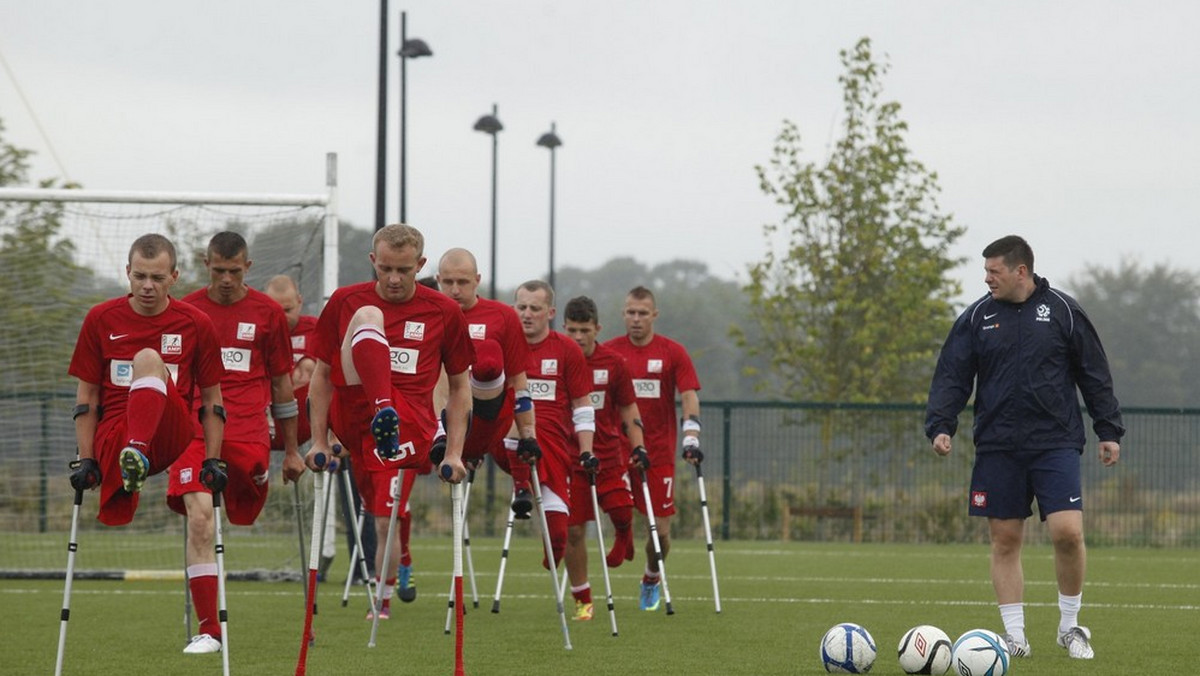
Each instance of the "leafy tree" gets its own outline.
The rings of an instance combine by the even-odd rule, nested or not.
[[[949,256],[950,247],[965,231],[939,210],[937,176],[914,158],[906,142],[907,125],[900,117],[900,103],[883,101],[882,79],[889,67],[873,57],[870,39],[864,37],[850,50],[841,51],[844,124],[827,161],[821,164],[803,160],[800,131],[791,121],[785,121],[768,165],[756,167],[762,190],[784,209],[783,222],[764,227],[768,243],[782,239],[781,250],[769,249],[763,260],[749,267],[750,282],[743,288],[750,301],[751,322],[762,332],[757,341],[740,329],[734,333],[751,354],[766,357],[770,373],[758,372],[761,387],[785,399],[836,402],[913,402],[923,400],[936,354],[954,317],[953,301],[961,286],[947,274],[962,261]]]
[[[1068,283],[1102,337],[1109,360],[1117,393],[1123,405],[1177,407],[1196,407],[1200,401],[1200,274],[1159,264],[1147,268],[1134,261],[1124,260],[1115,269],[1093,268],[1085,275],[1073,279]]]

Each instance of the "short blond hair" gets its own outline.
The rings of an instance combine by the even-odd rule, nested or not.
[[[422,233],[414,227],[402,223],[386,225],[375,233],[372,243],[372,251],[377,252],[380,243],[386,244],[393,248],[398,249],[408,246],[414,247],[418,256],[423,256],[424,244],[424,238]]]

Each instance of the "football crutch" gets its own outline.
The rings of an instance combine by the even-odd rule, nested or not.
[[[60,617],[60,630],[57,651],[55,676],[61,676],[63,664],[66,637],[70,611],[70,598],[73,580],[75,558],[78,547],[77,540],[77,531],[80,507],[83,499],[83,489],[76,489],[73,504],[71,525],[68,546],[68,554],[64,585],[63,604]]]
[[[305,618],[295,676],[302,676],[306,673],[308,649],[313,637],[313,617],[316,612],[316,597],[320,550],[319,542],[323,525],[317,511],[323,508],[324,503],[325,485],[327,478],[325,471],[326,459],[324,453],[318,453],[312,461],[321,471],[313,473],[314,489],[314,512],[311,530],[306,591]],[[339,452],[335,449],[335,455]]]
[[[470,544],[469,531],[466,524],[467,519],[466,512],[469,507],[470,491],[475,470],[468,470],[468,477],[466,486],[461,497],[459,506],[461,513],[457,511],[452,514],[452,518],[456,519],[461,518],[463,523],[459,534],[462,538],[461,549],[466,559],[469,572],[472,579],[472,587],[474,598],[474,607],[478,608],[478,598],[475,592],[475,585],[473,567],[470,556]],[[461,572],[457,577],[453,573],[449,593],[447,614],[444,629],[444,634],[449,635],[451,631],[451,625],[456,615],[455,610],[458,604],[462,602],[461,598],[456,597],[456,584],[461,583]],[[454,507],[454,502],[452,498],[452,507]]]
[[[668,586],[664,560],[650,493],[647,474],[643,469],[641,475],[642,490],[646,509],[646,515],[661,583],[664,601],[667,615],[673,615],[674,611]]]
[[[597,544],[605,583],[607,607],[610,617],[612,636],[618,636],[618,631],[611,584],[606,558],[606,554],[601,523],[601,513],[596,486],[595,475],[589,472],[588,477],[593,510]]]
[[[191,620],[192,602],[189,580],[187,574],[188,560],[187,562],[188,540],[188,535],[187,518],[184,514],[183,519],[184,524],[183,529],[184,570],[183,583],[185,595],[184,596],[184,616],[185,638],[185,645],[189,642],[192,635],[192,624]]]
[[[293,482],[293,508],[296,516],[299,556],[299,564],[302,568],[308,560],[305,547],[305,541],[306,533],[303,521],[303,511],[299,482]],[[307,588],[305,575],[302,573],[300,577],[301,584],[305,591],[307,600]]]
[[[396,536],[396,531],[404,474],[404,469],[399,469],[391,487],[392,504],[385,542],[380,545],[384,548],[383,553],[382,565],[377,569],[383,583],[379,587],[372,606],[372,627],[368,643],[368,647],[372,648],[376,646],[376,640],[383,600],[383,587],[386,582],[386,576],[391,564],[390,557],[393,542]]]
[[[694,467],[697,476],[702,513],[713,588],[715,607],[715,613],[721,613],[721,605],[711,525],[705,486],[701,466],[698,462]]]
[[[464,554],[471,587],[473,608],[478,609],[479,605],[479,597],[471,547],[468,514],[469,503],[471,491],[476,474],[475,469],[470,469],[463,497],[463,538]]]
[[[539,475],[536,463],[531,465],[531,482],[535,500],[535,505],[541,521],[544,549],[552,584],[552,592],[555,598],[562,631],[564,639],[564,649],[568,650],[572,649],[565,612],[562,591],[559,586],[556,563],[554,556],[551,539],[548,528],[548,523],[543,506]]]
[[[374,578],[370,575],[367,561],[363,554],[364,550],[362,543],[362,531],[364,520],[364,505],[360,502],[356,518],[351,522],[355,544],[350,559],[341,605],[345,608],[348,604],[351,585],[353,580],[354,566],[358,564],[360,576],[364,583],[371,607],[375,607],[375,593]],[[348,472],[342,471],[342,486],[344,499],[348,508],[347,513],[353,513],[353,495]]]
[[[511,507],[511,499],[508,513],[505,534],[503,541],[500,566],[498,576],[496,590],[493,598],[492,613],[499,613],[501,594],[509,552],[515,517],[515,513]]]
[[[221,629],[221,647],[223,675],[229,676],[230,672],[229,659],[229,635],[227,627],[227,614],[223,535],[223,525],[221,515],[221,498],[222,494],[220,490],[212,492],[213,511],[215,534],[215,547],[217,570],[218,596],[218,618]]]
[[[463,650],[464,640],[463,575],[464,525],[465,522],[466,502],[464,496],[464,488],[461,483],[451,484],[453,555],[453,582],[452,601],[454,607],[456,633],[455,638],[455,676],[465,676]],[[451,466],[443,465],[441,471],[442,476],[448,479],[452,472]]]

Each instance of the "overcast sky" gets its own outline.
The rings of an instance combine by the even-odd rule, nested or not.
[[[554,120],[564,144],[557,152],[557,262],[589,269],[622,254],[650,264],[681,258],[703,260],[720,277],[745,279],[745,267],[765,253],[762,224],[779,221],[780,211],[758,188],[753,166],[767,162],[784,118],[797,122],[810,159],[822,160],[840,123],[839,52],[867,35],[891,63],[884,98],[900,101],[914,155],[940,176],[942,207],[968,230],[954,253],[970,259],[959,272],[970,298],[982,293],[980,249],[999,235],[1023,233],[1036,250],[1039,271],[1061,286],[1090,266],[1114,267],[1124,257],[1194,269],[1200,170],[1200,2],[802,2],[412,0],[390,4],[393,55],[399,44],[399,9],[408,10],[408,36],[426,39],[435,55],[408,64],[408,220],[425,232],[431,260],[450,246],[468,246],[485,265],[490,244],[491,143],[472,123],[499,103],[499,276],[502,286],[545,275],[548,260],[549,152],[534,143]],[[310,193],[324,190],[324,153],[339,153],[341,215],[362,228],[374,224],[379,2],[328,0],[207,0],[201,3],[154,0],[0,0],[0,49],[33,111],[26,108],[8,74],[0,71],[0,111],[9,141],[36,151],[34,178],[64,175],[93,189]],[[398,61],[392,57],[388,221],[398,219]]]

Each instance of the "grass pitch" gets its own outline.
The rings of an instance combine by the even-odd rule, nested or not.
[[[500,554],[499,539],[473,538],[472,549],[480,598],[478,610],[471,606],[470,579],[466,581],[465,672],[472,675],[787,674],[824,674],[818,655],[818,640],[831,625],[847,620],[867,627],[880,650],[872,673],[901,674],[894,649],[902,633],[915,624],[939,625],[953,638],[974,627],[1001,629],[988,574],[987,548],[982,546],[838,545],[760,542],[716,542],[722,612],[715,613],[706,552],[702,542],[675,541],[666,566],[676,614],[639,612],[636,604],[641,560],[612,571],[619,636],[612,637],[602,578],[593,554],[592,581],[597,616],[589,623],[570,622],[572,650],[565,650],[547,571],[540,567],[540,542],[530,535],[514,540],[499,614],[490,613]],[[1091,549],[1082,621],[1093,629],[1096,660],[1072,661],[1053,643],[1058,619],[1051,550],[1031,547],[1025,553],[1027,628],[1034,655],[1014,663],[1011,674],[1069,674],[1190,673],[1195,661],[1186,638],[1200,626],[1200,550]],[[363,588],[354,587],[349,607],[341,607],[346,555],[340,552],[331,581],[320,586],[315,645],[309,651],[308,674],[453,674],[453,637],[444,634],[451,553],[445,541],[414,539],[419,598],[412,604],[395,603],[390,621],[381,622],[376,648],[366,648],[370,631]],[[220,655],[184,656],[183,582],[75,582],[63,674],[121,674],[125,676],[220,674]],[[292,674],[295,670],[303,621],[303,592],[299,583],[230,582],[227,589],[231,672],[238,674]],[[7,646],[0,673],[18,676],[53,673],[63,589],[62,581],[0,580],[0,635]]]

